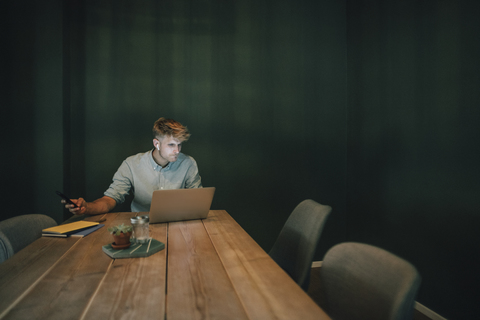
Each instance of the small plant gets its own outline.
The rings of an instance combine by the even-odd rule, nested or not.
[[[117,226],[111,227],[108,228],[108,231],[113,235],[119,236],[122,234],[120,233],[126,234],[132,232],[133,229],[131,225],[126,225],[122,223],[122,224]]]

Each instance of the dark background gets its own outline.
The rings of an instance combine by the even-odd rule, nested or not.
[[[93,200],[102,196],[117,168],[126,157],[150,149],[152,123],[161,116],[173,118],[188,126],[193,135],[182,150],[197,160],[204,185],[218,188],[212,209],[226,209],[267,252],[291,211],[300,201],[310,198],[334,208],[325,228],[315,260],[320,260],[331,245],[345,241],[358,241],[380,246],[414,263],[424,279],[416,301],[450,319],[474,319],[479,313],[479,265],[480,153],[479,105],[480,7],[477,1],[341,1],[337,0],[219,1],[41,1],[3,1],[0,5],[0,70],[2,206],[0,220],[24,213],[45,213],[60,222],[69,217],[53,191],[62,189],[67,195]],[[128,203],[115,210],[129,210]]]

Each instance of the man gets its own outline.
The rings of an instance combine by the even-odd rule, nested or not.
[[[87,202],[82,198],[71,200],[79,207],[75,208],[71,203],[64,206],[75,215],[87,214],[94,215],[106,213],[112,210],[116,205],[124,202],[127,194],[133,189],[134,197],[131,206],[132,212],[149,211],[151,199],[154,190],[165,189],[198,188],[202,187],[197,165],[193,158],[180,152],[183,143],[189,139],[190,134],[187,128],[173,119],[160,118],[154,123],[153,132],[153,149],[147,152],[128,157],[121,165],[113,177],[113,181],[102,197],[92,202]]]

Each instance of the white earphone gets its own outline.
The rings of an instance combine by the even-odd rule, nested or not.
[[[159,146],[157,144],[157,150],[159,150]]]

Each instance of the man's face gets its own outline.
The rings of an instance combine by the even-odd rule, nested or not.
[[[178,154],[180,153],[182,145],[181,146],[181,141],[170,136],[170,137],[167,136],[162,139],[158,140],[157,149],[162,163],[160,164],[165,165],[169,162],[175,162],[178,158]]]

